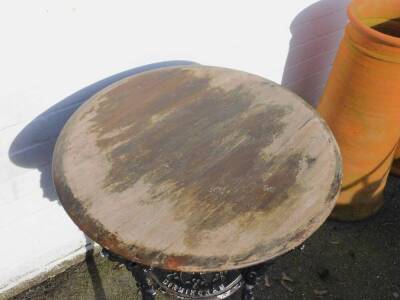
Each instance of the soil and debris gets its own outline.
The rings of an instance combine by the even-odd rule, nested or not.
[[[277,259],[268,267],[269,271],[257,286],[256,299],[400,299],[400,178],[390,177],[385,193],[386,202],[384,208],[374,217],[366,221],[354,223],[343,223],[328,221],[303,245],[286,255]],[[138,299],[135,284],[131,276],[124,268],[120,268],[100,256],[88,257],[86,262],[75,266],[62,274],[13,298],[15,300],[34,299]],[[231,300],[239,300],[241,296],[235,295]],[[158,299],[171,299],[161,295]]]

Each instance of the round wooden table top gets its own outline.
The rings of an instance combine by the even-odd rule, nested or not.
[[[312,108],[297,96],[268,80],[243,72],[207,66],[194,65],[190,66],[166,68],[147,72],[124,79],[106,88],[87,101],[68,121],[58,139],[53,157],[53,178],[61,203],[75,223],[91,238],[107,249],[128,259],[153,267],[188,272],[203,272],[236,269],[267,261],[296,247],[309,237],[329,216],[339,191],[341,179],[341,160],[337,144],[329,129]]]

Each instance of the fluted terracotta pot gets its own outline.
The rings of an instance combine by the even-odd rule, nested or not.
[[[347,27],[341,44],[329,79],[318,109],[321,115],[325,118],[335,135],[342,152],[344,167],[344,175],[341,194],[331,218],[348,221],[365,219],[375,213],[383,205],[383,191],[400,136],[400,20],[394,20],[400,17],[400,0],[353,0],[349,7],[348,12],[350,21]]]

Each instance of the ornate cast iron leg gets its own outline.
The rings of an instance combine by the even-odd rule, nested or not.
[[[242,300],[255,300],[254,291],[257,281],[257,270],[254,268],[250,268],[248,269],[247,269],[242,272],[245,284],[244,283],[244,287],[242,291]]]
[[[103,249],[101,254],[107,258],[111,261],[120,263],[125,265],[128,271],[130,271],[136,281],[137,286],[140,291],[142,295],[142,300],[155,300],[156,292],[152,285],[150,284],[149,279],[146,272],[142,266],[133,262],[127,260],[105,249]]]
[[[259,279],[265,275],[268,269],[272,264],[272,262],[267,262],[262,264],[261,264],[244,269],[241,272],[244,282],[244,287],[242,290],[242,300],[255,300],[254,290]]]
[[[155,300],[156,292],[153,287],[149,282],[149,277],[148,279],[147,274],[144,269],[140,265],[133,263],[128,263],[126,266],[128,270],[132,273],[133,276],[136,281],[138,289],[141,291],[142,296],[143,300]]]

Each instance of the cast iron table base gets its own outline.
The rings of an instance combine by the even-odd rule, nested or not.
[[[201,299],[205,300],[218,299],[225,299],[242,289],[242,300],[255,300],[254,291],[258,279],[262,276],[265,264],[258,265],[239,270],[208,273],[190,273],[170,271],[148,267],[128,260],[105,249],[100,253],[111,261],[123,264],[132,274],[137,284],[138,289],[142,296],[143,300],[154,300],[158,291],[174,296],[179,299]]]

